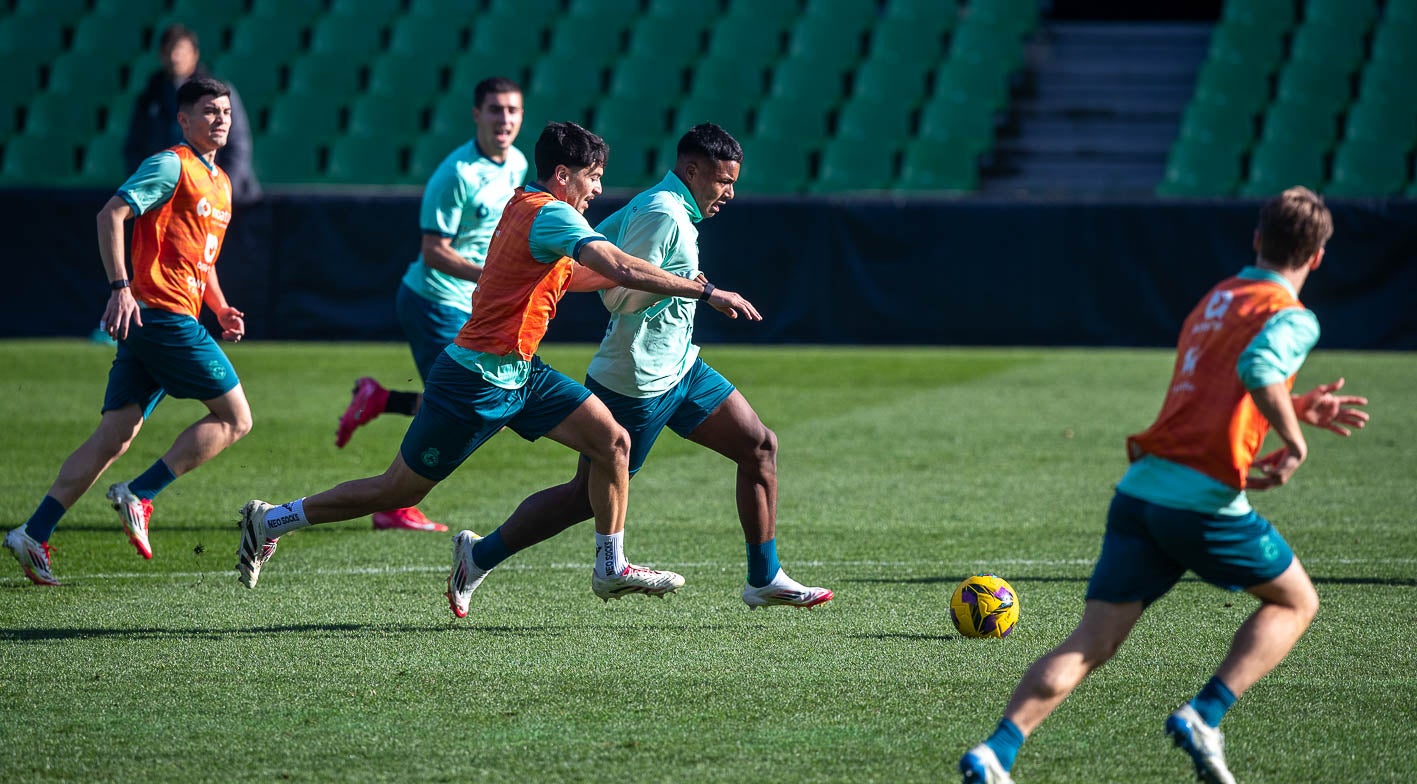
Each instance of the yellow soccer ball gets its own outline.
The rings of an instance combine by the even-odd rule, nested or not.
[[[981,574],[968,577],[960,583],[953,593],[950,602],[950,616],[957,630],[964,636],[974,638],[1007,636],[1017,625],[1020,613],[1020,604],[1016,592],[1004,579],[992,574]]]

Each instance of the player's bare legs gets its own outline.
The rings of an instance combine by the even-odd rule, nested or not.
[[[748,542],[759,544],[775,539],[775,522],[777,506],[777,483],[776,462],[778,445],[775,433],[765,426],[755,411],[741,393],[735,390],[714,413],[689,434],[688,438],[734,461],[737,466],[736,501],[740,522]]]
[[[1318,596],[1309,577],[1296,557],[1287,569],[1275,580],[1246,589],[1262,603],[1237,631],[1231,646],[1216,675],[1237,698],[1262,677],[1273,669],[1292,649],[1311,623],[1318,609]]]
[[[48,494],[66,508],[70,508],[129,447],[143,425],[142,409],[135,403],[121,408],[105,412],[93,434],[65,460]]]
[[[252,414],[242,386],[238,385],[220,397],[203,401],[210,413],[181,432],[162,459],[177,477],[202,465],[249,433],[253,425]]]
[[[317,524],[349,520],[391,508],[417,505],[437,485],[436,481],[424,477],[412,471],[399,453],[385,472],[381,475],[345,482],[331,489],[303,499],[304,513],[310,524]]]
[[[629,437],[600,400],[591,396],[545,436],[576,450],[589,460],[586,482],[588,501],[593,511],[597,533],[614,534],[623,530],[628,500],[629,478],[628,467],[630,443]]]
[[[1077,687],[1087,675],[1110,659],[1125,640],[1144,610],[1143,602],[1117,604],[1090,599],[1085,605],[1083,617],[1066,640],[1031,665],[1012,694],[1004,715],[1027,736]]]

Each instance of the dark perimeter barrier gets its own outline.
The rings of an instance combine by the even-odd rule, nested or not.
[[[1084,203],[862,198],[779,200],[740,197],[700,227],[701,266],[714,283],[747,296],[765,316],[762,323],[737,322],[702,308],[696,335],[699,343],[771,343],[1080,346],[1171,346],[1182,318],[1211,285],[1253,260],[1251,242],[1258,201]],[[401,277],[419,249],[418,194],[345,192],[277,194],[236,211],[217,270],[230,303],[245,311],[251,339],[310,340],[403,340],[394,315],[394,296]],[[1322,323],[1321,348],[1417,350],[1417,201],[1331,202],[1337,228],[1323,265],[1300,294]],[[97,251],[96,216],[110,192],[0,190],[9,277],[0,314],[0,337],[85,335],[96,326],[108,293]],[[594,295],[570,294],[562,302],[548,340],[594,342],[602,335],[607,316]],[[624,197],[602,197],[587,214],[593,223],[624,203]]]

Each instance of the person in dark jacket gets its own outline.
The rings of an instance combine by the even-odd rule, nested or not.
[[[124,147],[125,164],[132,171],[147,157],[182,141],[182,132],[176,121],[178,88],[192,78],[212,76],[200,61],[198,38],[195,32],[180,24],[170,24],[160,35],[161,68],[153,72],[135,102]],[[226,146],[218,151],[216,163],[226,172],[231,181],[234,202],[253,202],[260,197],[261,191],[252,167],[252,143],[249,121],[236,90],[231,88],[232,122]]]

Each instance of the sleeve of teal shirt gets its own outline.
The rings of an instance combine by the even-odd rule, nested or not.
[[[1273,315],[1242,353],[1237,364],[1237,372],[1246,389],[1251,390],[1283,382],[1298,371],[1318,340],[1320,332],[1317,318],[1311,311],[1301,308],[1289,308]]]
[[[619,247],[627,253],[645,260],[662,268],[679,240],[679,226],[671,215],[661,210],[645,210],[628,219],[620,234]],[[615,287],[601,292],[602,302],[611,313],[635,312],[649,307],[666,297],[660,294]]]
[[[461,220],[461,213],[467,198],[467,184],[458,174],[454,165],[440,165],[430,178],[425,188],[421,204],[420,217],[420,228],[424,234],[434,234],[450,238],[456,236]]]
[[[565,202],[553,201],[540,209],[532,223],[529,240],[531,254],[538,262],[553,263],[563,257],[576,258],[584,245],[591,241],[606,240],[605,236],[592,229],[582,214]]]
[[[136,171],[119,187],[117,194],[126,201],[136,215],[142,215],[150,210],[167,202],[175,191],[181,172],[181,163],[176,153],[166,149],[143,160]]]

